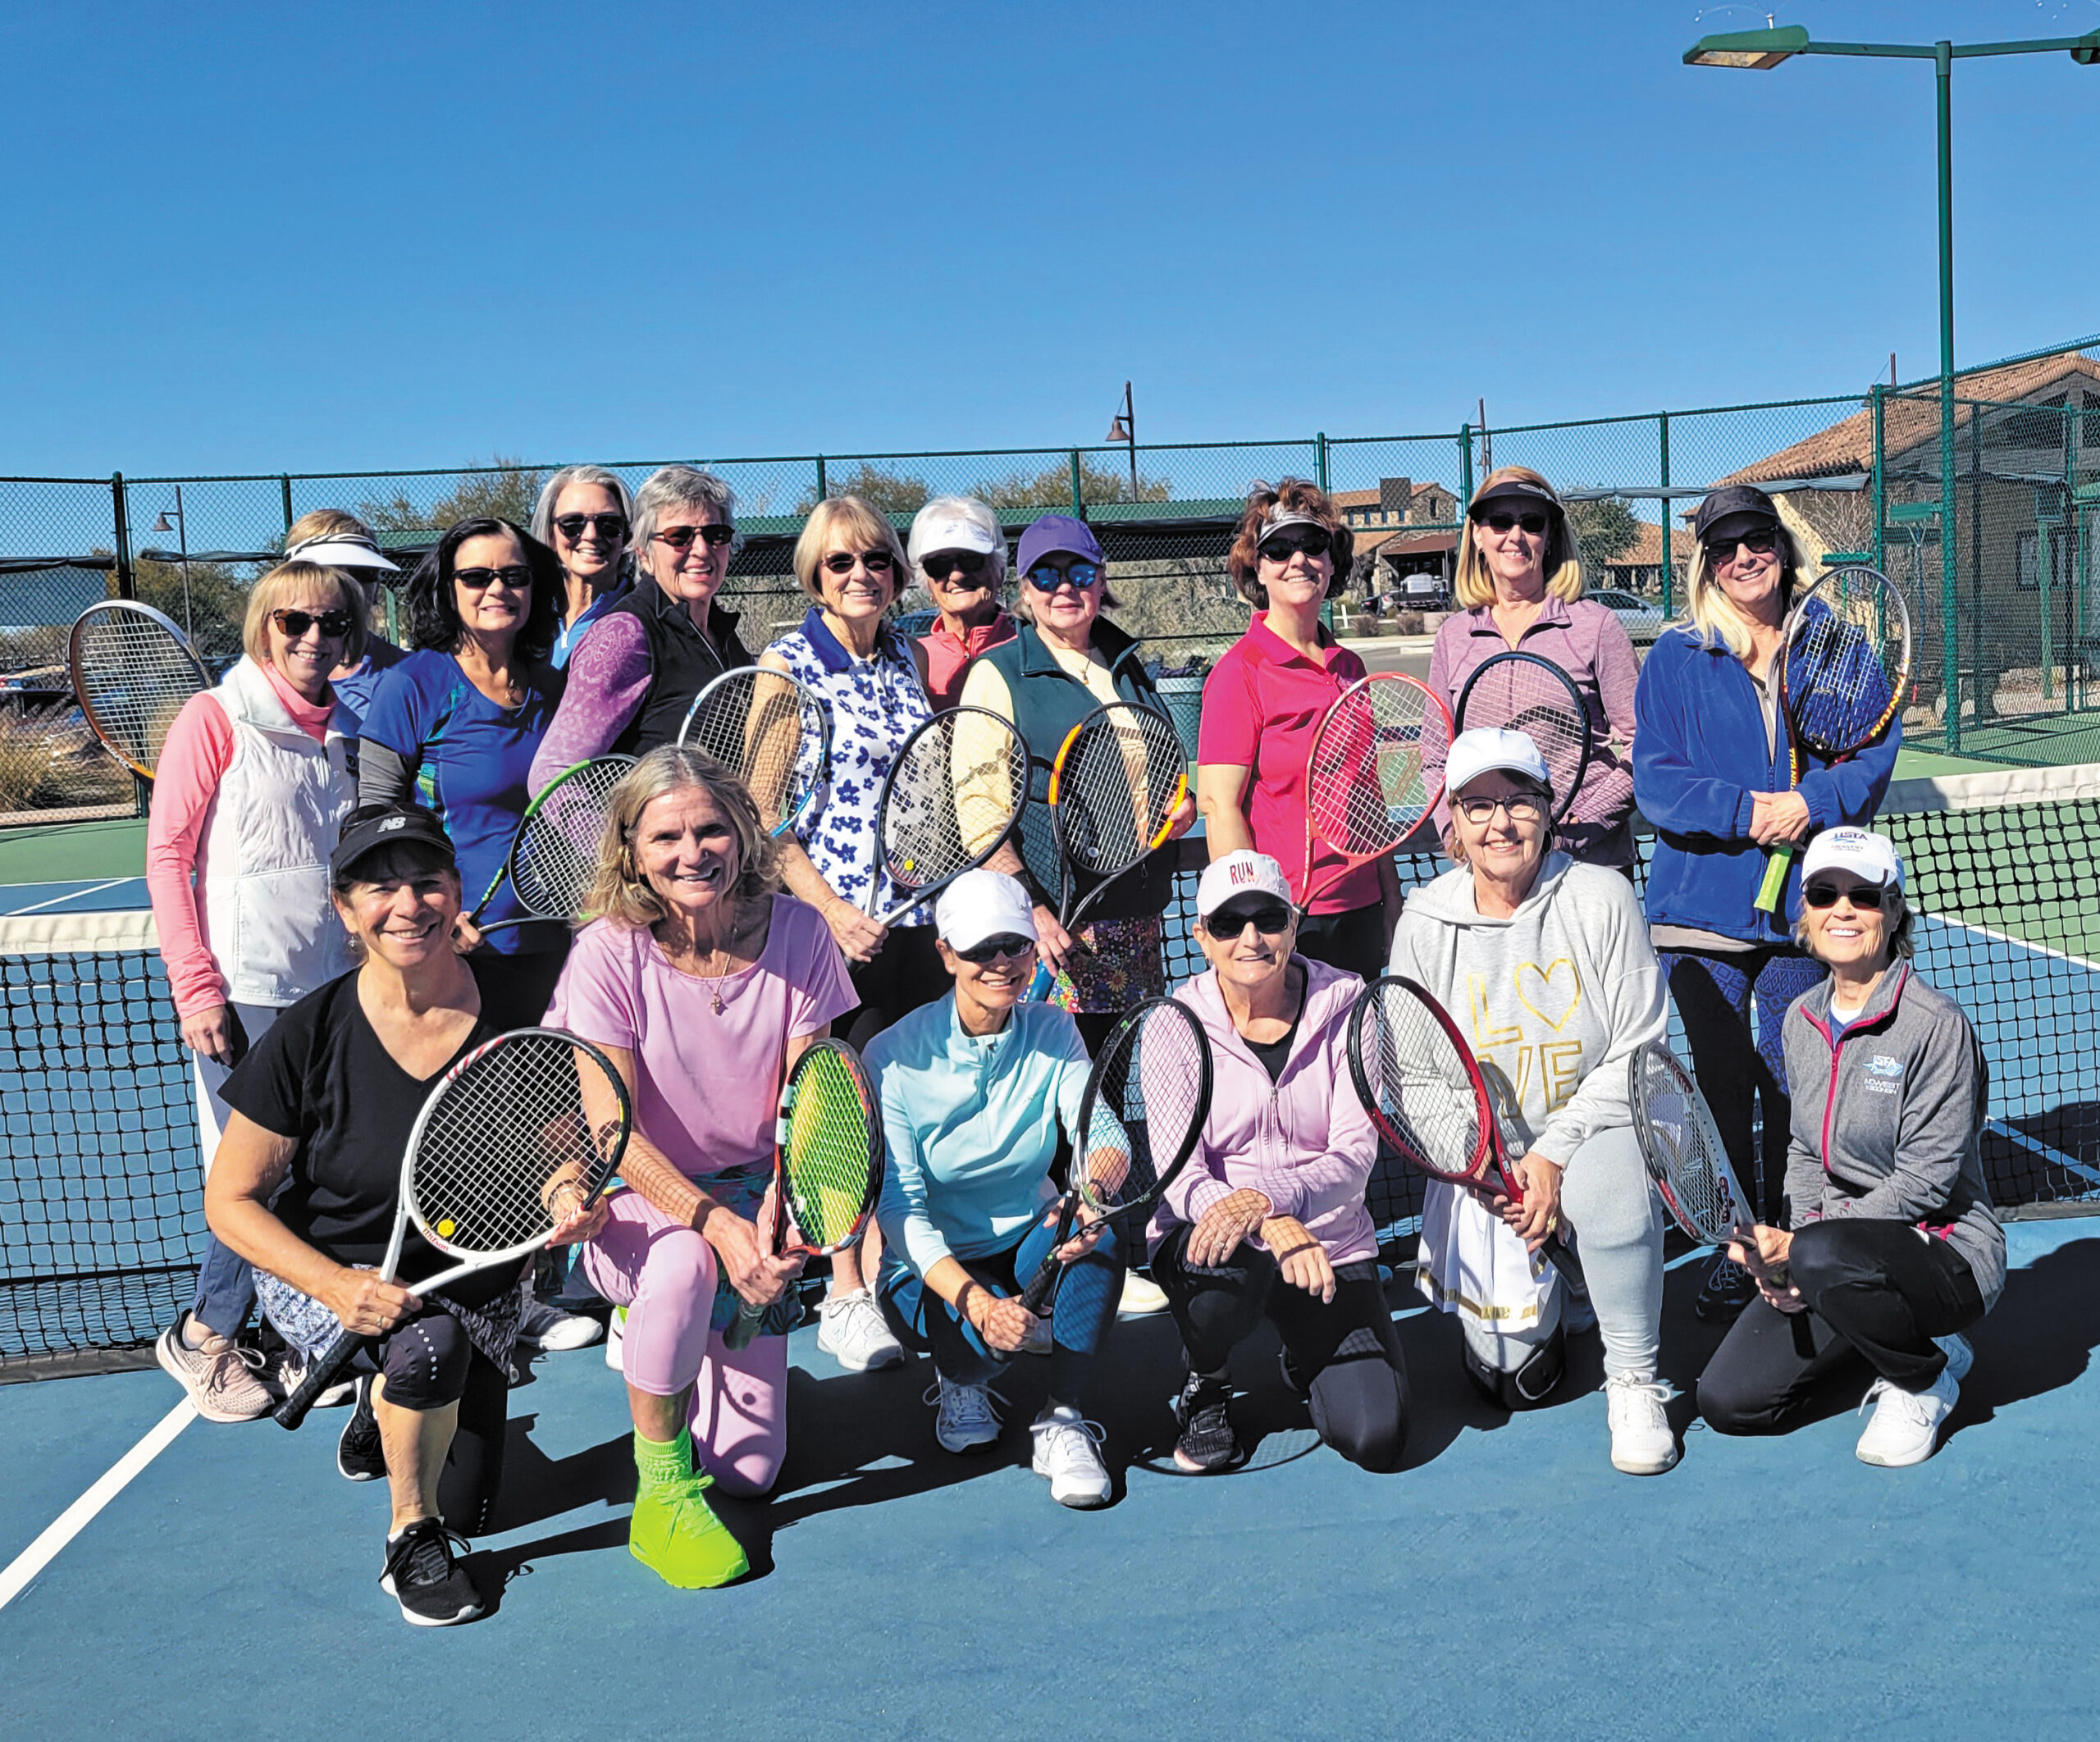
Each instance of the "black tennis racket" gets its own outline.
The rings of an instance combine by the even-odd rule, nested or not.
[[[761,667],[745,667],[724,673],[711,682],[694,700],[681,727],[678,743],[698,750],[738,775],[748,787],[770,834],[776,838],[786,834],[810,805],[827,776],[831,726],[829,709],[813,692],[787,674]]]
[[[508,881],[526,914],[479,928],[485,935],[514,926],[546,921],[572,922],[582,916],[584,903],[596,876],[613,791],[634,765],[635,758],[609,755],[572,766],[545,787],[528,807],[514,836],[503,868],[469,917],[475,925]]]
[[[397,1282],[409,1229],[454,1265],[406,1286],[425,1297],[479,1272],[523,1263],[541,1249],[559,1221],[590,1208],[619,1165],[632,1124],[626,1086],[605,1054],[570,1033],[532,1027],[506,1033],[481,1044],[445,1074],[420,1110],[406,1147],[394,1228],[379,1274]],[[302,1383],[272,1413],[280,1425],[294,1429],[371,1339],[346,1328],[308,1369]]]
[[[88,725],[99,741],[137,775],[153,779],[168,731],[187,700],[210,686],[210,674],[194,645],[171,620],[152,606],[119,599],[92,604],[75,621],[69,640],[68,665],[71,682]]]
[[[1212,1092],[1212,1060],[1208,1037],[1193,1010],[1176,1000],[1148,999],[1122,1018],[1105,1043],[1084,1088],[1073,1143],[1069,1187],[1061,1202],[1053,1247],[1021,1297],[1029,1311],[1041,1314],[1063,1272],[1055,1252],[1070,1238],[1075,1216],[1083,1206],[1089,1220],[1130,1221],[1148,1212],[1188,1162],[1208,1118]]]
[[[1048,802],[1062,871],[1060,924],[1073,929],[1111,888],[1166,841],[1188,791],[1187,751],[1177,728],[1163,712],[1134,703],[1117,702],[1098,708],[1072,727],[1055,755],[1048,788]]]
[[[876,918],[886,928],[934,899],[962,873],[982,864],[1010,837],[1026,801],[1029,760],[1025,744],[1013,723],[988,709],[960,707],[939,713],[913,731],[892,761],[879,799],[877,838],[883,867],[902,899]],[[873,903],[880,878],[871,880],[869,901]]]
[[[1560,667],[1539,655],[1510,650],[1490,658],[1471,674],[1457,700],[1456,730],[1501,728],[1520,732],[1530,737],[1544,758],[1550,778],[1552,819],[1558,823],[1571,808],[1593,751],[1593,727],[1586,703],[1573,680]]]

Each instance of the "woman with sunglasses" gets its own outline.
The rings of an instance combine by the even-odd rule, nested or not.
[[[1736,1171],[1766,1222],[1779,1224],[1790,1117],[1781,1035],[1784,1013],[1823,974],[1796,943],[1791,928],[1799,911],[1798,869],[1791,866],[1776,912],[1756,906],[1770,849],[1828,826],[1870,822],[1891,779],[1901,736],[1899,720],[1882,741],[1837,766],[1803,752],[1799,782],[1795,782],[1775,662],[1794,595],[1810,579],[1801,549],[1764,490],[1738,484],[1711,491],[1694,515],[1695,550],[1687,579],[1689,624],[1664,632],[1646,659],[1637,686],[1634,777],[1641,810],[1657,830],[1645,892],[1651,934],[1684,1027],[1696,1073]],[[1755,1279],[1723,1255],[1711,1268],[1694,1303],[1699,1317],[1727,1322],[1755,1295]],[[1760,1108],[1762,1144],[1753,1152],[1753,1104]]]
[[[145,857],[148,893],[183,1041],[192,1054],[203,1161],[208,1170],[231,1110],[221,1092],[229,1074],[283,1010],[350,968],[346,940],[328,902],[328,858],[355,795],[350,752],[357,722],[331,686],[331,671],[358,661],[363,649],[367,604],[356,583],[340,570],[294,560],[271,569],[249,591],[243,631],[244,654],[215,689],[191,698],[170,727],[153,786]],[[252,1421],[276,1401],[255,1355],[235,1345],[256,1303],[252,1270],[246,1261],[210,1236],[190,1310],[160,1335],[156,1356],[207,1421]],[[269,1374],[281,1395],[286,1376]]]
[[[1700,1378],[1699,1405],[1710,1426],[1730,1434],[1782,1434],[1806,1418],[1831,1391],[1866,1386],[1874,1411],[1856,1448],[1861,1462],[1903,1468],[1931,1457],[1974,1357],[1964,1332],[1995,1305],[2006,1279],[2005,1236],[1991,1206],[1978,1143],[1988,1103],[1988,1068],[1961,1005],[1917,977],[1901,859],[1887,837],[1863,828],[1837,827],[1815,835],[1803,859],[1803,905],[1795,933],[1828,976],[1792,1006],[1783,1024],[1787,1060],[1794,1083],[1787,1183],[1792,1231],[1762,1225],[1730,1252],[1755,1275],[1759,1288]]]
[[[938,622],[917,641],[924,659],[929,696],[936,711],[953,708],[959,702],[966,666],[977,654],[1013,639],[1018,625],[1001,607],[999,597],[1007,568],[1007,540],[994,510],[975,497],[934,498],[918,511],[911,528],[907,550],[912,568],[940,611]]]
[[[528,785],[534,796],[571,766],[609,753],[636,755],[676,740],[695,697],[714,677],[753,663],[737,632],[737,617],[715,603],[740,542],[733,525],[734,494],[721,478],[690,467],[669,464],[654,472],[634,495],[632,551],[640,572],[635,585],[572,643],[563,698],[532,764]]]
[[[1657,1375],[1664,1276],[1662,1220],[1632,1124],[1628,1081],[1631,1056],[1667,1031],[1664,983],[1633,888],[1623,876],[1551,848],[1551,778],[1538,748],[1521,732],[1483,728],[1461,733],[1450,747],[1448,776],[1457,867],[1413,893],[1395,936],[1390,969],[1424,987],[1454,1018],[1477,1058],[1506,1078],[1513,1101],[1503,1127],[1522,1201],[1433,1182],[1426,1194],[1418,1284],[1433,1305],[1460,1316],[1466,1371],[1491,1400],[1513,1411],[1544,1402],[1564,1370],[1564,1330],[1596,1325],[1601,1334],[1612,1465],[1628,1475],[1662,1474],[1678,1460]],[[1555,1234],[1564,1236],[1584,1270],[1588,1297],[1564,1306],[1559,1274],[1540,1249]]]
[[[936,903],[939,956],[953,983],[947,996],[907,1015],[872,1042],[865,1058],[881,1097],[888,1163],[879,1214],[889,1254],[880,1289],[891,1321],[914,1348],[931,1353],[935,1368],[936,1440],[951,1454],[980,1450],[996,1441],[1001,1427],[992,1383],[1021,1352],[1049,1357],[1048,1398],[1032,1426],[1033,1466],[1059,1504],[1083,1508],[1106,1504],[1112,1484],[1097,1448],[1101,1430],[1084,1415],[1098,1351],[1116,1316],[1125,1270],[1114,1228],[1102,1223],[1058,1245],[1059,1191],[1051,1175],[1063,1132],[1076,1131],[1089,1061],[1069,1015],[1047,1004],[1024,1002],[1035,969],[1034,922],[1027,892],[1014,878],[981,868],[960,877]],[[1065,1265],[1048,1320],[1027,1311],[1018,1298],[1052,1255]]]
[[[1125,701],[1166,712],[1135,640],[1100,614],[1114,603],[1101,545],[1084,521],[1052,513],[1033,522],[1020,540],[1017,564],[1024,580],[1016,609],[1022,624],[1015,638],[976,657],[964,678],[962,705],[983,707],[1014,723],[1031,756],[1031,788],[1017,836],[989,862],[1031,886],[1040,953],[1053,975],[1050,1000],[1072,1013],[1091,1052],[1134,1004],[1164,992],[1162,916],[1172,898],[1176,855],[1157,852],[1116,885],[1077,937],[1067,933],[1056,916],[1062,873],[1047,804],[1049,773],[1058,749],[1074,727],[1100,705]],[[1194,800],[1185,800],[1169,835],[1177,839],[1195,820]]]
[[[1287,479],[1274,489],[1258,485],[1250,495],[1227,564],[1241,595],[1254,609],[1249,631],[1220,659],[1204,684],[1196,787],[1212,860],[1247,848],[1270,855],[1299,876],[1303,870],[1308,805],[1304,773],[1313,737],[1335,699],[1367,673],[1360,657],[1336,644],[1321,622],[1321,610],[1348,580],[1353,558],[1353,538],[1326,494],[1305,481]],[[1398,875],[1390,856],[1352,872],[1321,895],[1298,929],[1296,953],[1372,978],[1384,959],[1401,906]],[[1312,882],[1322,882],[1339,860],[1328,850],[1312,865]],[[1303,903],[1308,889],[1293,882],[1294,899]]]
[[[562,467],[550,476],[539,494],[532,518],[532,535],[554,550],[564,572],[564,590],[559,609],[560,626],[550,660],[557,670],[564,668],[587,630],[624,597],[631,583],[625,544],[635,511],[625,483],[615,474],[600,466],[582,464]]]
[[[1626,630],[1609,609],[1586,597],[1579,545],[1557,494],[1541,475],[1524,467],[1507,467],[1493,471],[1475,494],[1459,542],[1454,591],[1463,609],[1445,621],[1435,640],[1427,683],[1454,710],[1471,674],[1491,657],[1513,650],[1538,655],[1572,678],[1588,713],[1594,747],[1574,800],[1555,832],[1556,846],[1574,860],[1622,869],[1630,876],[1636,856],[1631,821],[1634,804],[1632,777],[1623,749],[1633,738],[1638,663]],[[1437,824],[1449,834],[1449,806],[1439,805]]]
[[[405,657],[404,650],[377,632],[373,622],[377,589],[401,570],[380,552],[375,533],[362,520],[342,509],[321,508],[299,517],[285,531],[284,561],[310,563],[345,572],[360,590],[359,621],[366,627],[362,652],[330,674],[330,689],[358,720],[368,709],[380,676]]]
[[[1285,1384],[1304,1398],[1321,1439],[1367,1471],[1398,1469],[1407,1430],[1409,1399],[1405,1364],[1379,1276],[1375,1229],[1363,1197],[1378,1149],[1375,1133],[1349,1078],[1347,1030],[1360,982],[1355,975],[1296,954],[1294,893],[1277,860],[1239,849],[1211,863],[1198,882],[1194,935],[1210,967],[1175,992],[1203,1022],[1212,1055],[1215,1085],[1208,1121],[1189,1163],[1168,1190],[1148,1229],[1153,1272],[1181,1332],[1189,1370],[1177,1405],[1176,1466],[1190,1475],[1230,1470],[1243,1457],[1228,1413],[1230,1353],[1266,1316],[1281,1334]]]

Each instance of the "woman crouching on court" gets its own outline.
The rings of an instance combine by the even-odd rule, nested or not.
[[[1874,1375],[1865,1396],[1876,1407],[1856,1448],[1860,1462],[1895,1468],[1929,1458],[1974,1357],[1962,1331],[1982,1317],[2002,1291],[2006,1265],[2004,1235],[1989,1202],[1978,1143],[1988,1102],[1988,1069],[1960,1004],[1918,978],[1911,964],[1913,915],[1904,898],[1901,861],[1885,836],[1853,826],[1818,833],[1805,855],[1798,938],[1829,974],[1787,1011],[1783,1033],[1792,1107],[1786,1188],[1793,1231],[1758,1226],[1755,1252],[1732,1246],[1730,1253],[1758,1279],[1759,1294],[1737,1320],[1699,1381],[1700,1407],[1712,1427],[1732,1434],[1783,1433],[1801,1419],[1820,1392]]]
[[[1181,1331],[1189,1370],[1177,1404],[1176,1466],[1191,1474],[1226,1471],[1243,1457],[1230,1417],[1229,1354],[1266,1314],[1282,1338],[1284,1379],[1307,1402],[1321,1439],[1365,1470],[1397,1470],[1407,1430],[1409,1398],[1404,1361],[1379,1278],[1374,1224],[1363,1199],[1377,1150],[1375,1133],[1349,1078],[1348,1018],[1362,983],[1356,975],[1298,955],[1291,886],[1276,860],[1242,849],[1211,863],[1198,882],[1194,935],[1210,968],[1175,992],[1202,1020],[1212,1051],[1214,1080],[1211,1112],[1189,1165],[1168,1189],[1150,1227],[1153,1270]]]
[[[613,792],[596,882],[547,1019],[604,1050],[630,1088],[636,1121],[603,1229],[582,1251],[582,1271],[599,1293],[627,1311],[619,1352],[632,1417],[638,1485],[629,1539],[632,1553],[675,1587],[719,1586],[746,1571],[744,1551],[714,1516],[703,1493],[712,1484],[736,1496],[763,1494],[774,1484],[784,1455],[788,1308],[769,1315],[747,1347],[731,1350],[723,1339],[745,1302],[774,1306],[802,1265],[771,1254],[767,1206],[778,1091],[796,1058],[858,1001],[827,925],[815,909],[780,892],[774,846],[742,783],[698,752],[669,745],[648,752]]]
[[[889,1261],[880,1290],[890,1318],[908,1344],[932,1354],[937,1375],[936,1439],[958,1454],[991,1445],[1000,1430],[991,1382],[1016,1352],[1049,1355],[1049,1398],[1031,1428],[1034,1470],[1050,1480],[1052,1499],[1075,1508],[1104,1505],[1112,1485],[1096,1447],[1100,1430],[1083,1414],[1098,1351],[1116,1316],[1125,1269],[1113,1225],[1100,1224],[1057,1246],[1058,1193],[1049,1176],[1061,1130],[1075,1133],[1089,1062],[1071,1015],[1048,1002],[1021,1002],[1037,969],[1035,923],[1028,892],[1013,877],[982,868],[960,877],[936,903],[937,949],[953,983],[950,994],[908,1015],[870,1043],[865,1061],[879,1088],[888,1168],[879,1211]],[[1048,1321],[1027,1311],[1018,1298],[1053,1252],[1065,1265]]]
[[[1513,1091],[1504,1133],[1522,1203],[1432,1182],[1426,1197],[1418,1284],[1434,1304],[1460,1316],[1466,1370],[1491,1398],[1513,1410],[1542,1402],[1561,1377],[1564,1341],[1561,1279],[1541,1248],[1558,1233],[1580,1260],[1588,1286],[1582,1329],[1591,1309],[1602,1338],[1613,1465],[1629,1475],[1662,1474],[1678,1459],[1656,1375],[1663,1288],[1663,1226],[1633,1129],[1628,1097],[1628,1059],[1667,1027],[1663,979],[1635,894],[1623,874],[1548,850],[1551,796],[1548,768],[1532,740],[1518,732],[1476,729],[1454,741],[1446,773],[1458,865],[1411,896],[1395,938],[1391,969],[1423,986],[1453,1017],[1481,1065],[1495,1065]]]
[[[426,1298],[377,1275],[397,1213],[402,1161],[418,1113],[443,1074],[468,1051],[507,1027],[501,1010],[486,1006],[474,968],[452,947],[462,894],[453,847],[436,816],[413,805],[363,806],[353,814],[330,861],[334,905],[362,964],[281,1013],[220,1091],[231,1111],[206,1184],[206,1213],[214,1236],[253,1265],[259,1302],[286,1342],[311,1362],[345,1329],[379,1339],[358,1361],[359,1402],[339,1443],[338,1468],[353,1480],[387,1477],[392,1507],[381,1582],[412,1625],[442,1626],[474,1617],[484,1605],[454,1553],[466,1547],[459,1535],[486,1530],[502,1477],[510,1357],[519,1314],[521,1266],[476,1275]],[[403,1248],[402,1275],[432,1276],[447,1264],[411,1227]],[[550,1244],[581,1239],[598,1224],[597,1211],[558,1225]]]

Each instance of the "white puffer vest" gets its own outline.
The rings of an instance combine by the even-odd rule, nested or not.
[[[196,868],[204,942],[235,1002],[286,1006],[350,969],[347,935],[330,901],[327,860],[342,819],[355,801],[345,711],[339,703],[329,717],[325,744],[318,743],[294,721],[261,668],[244,657],[230,670],[213,695],[234,729],[235,750],[207,814]]]

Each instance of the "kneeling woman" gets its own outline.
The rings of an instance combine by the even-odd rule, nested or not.
[[[386,1475],[393,1506],[381,1581],[412,1625],[446,1626],[480,1614],[483,1603],[455,1557],[459,1533],[485,1530],[501,1479],[511,1349],[516,1338],[522,1270],[486,1272],[425,1298],[377,1276],[396,1214],[402,1158],[418,1112],[442,1074],[469,1049],[506,1027],[502,1010],[486,1008],[473,972],[451,945],[462,897],[452,845],[436,816],[416,805],[378,805],[354,812],[330,861],[335,905],[363,964],[292,1006],[256,1044],[221,1091],[232,1111],[207,1181],[206,1211],[214,1236],[255,1266],[258,1300],[284,1338],[309,1361],[345,1328],[379,1339],[358,1361],[359,1404],[342,1437],[338,1467],[354,1480]],[[403,1275],[431,1276],[448,1265],[411,1229],[403,1250]],[[602,1211],[561,1224],[550,1244],[583,1238]]]
[[[1321,1439],[1366,1470],[1396,1470],[1408,1429],[1408,1396],[1404,1361],[1378,1274],[1374,1224],[1363,1200],[1376,1151],[1376,1136],[1350,1083],[1347,1063],[1347,1019],[1362,983],[1356,975],[1296,955],[1291,887],[1276,860],[1243,849],[1210,864],[1198,882],[1195,937],[1211,967],[1176,992],[1202,1020],[1213,1051],[1214,1085],[1211,1113],[1191,1161],[1170,1188],[1153,1222],[1153,1270],[1181,1330],[1189,1370],[1177,1407],[1176,1465],[1191,1474],[1227,1470],[1242,1457],[1228,1413],[1230,1352],[1266,1314],[1281,1333],[1285,1381],[1306,1398]]]
[[[745,1302],[769,1306],[781,1300],[801,1264],[771,1255],[763,1202],[769,1181],[778,1090],[794,1060],[858,1001],[828,928],[815,910],[780,892],[772,844],[742,783],[698,753],[669,745],[648,752],[614,791],[588,923],[573,943],[547,1019],[602,1047],[630,1087],[636,1123],[620,1170],[628,1189],[608,1197],[606,1224],[581,1254],[587,1280],[626,1314],[619,1353],[633,1421],[638,1481],[630,1550],[675,1587],[720,1585],[747,1570],[743,1550],[714,1516],[702,1492],[713,1483],[737,1496],[765,1493],[777,1479],[785,1448],[786,1313],[769,1314],[748,1346],[732,1350],[723,1339]]]
[[[880,1091],[889,1165],[879,1212],[889,1263],[880,1289],[889,1316],[906,1342],[932,1353],[937,1376],[936,1439],[951,1453],[988,1447],[1000,1431],[990,1384],[1015,1353],[1050,1355],[1049,1399],[1032,1427],[1034,1466],[1060,1504],[1082,1508],[1105,1504],[1112,1486],[1084,1407],[1098,1350],[1116,1316],[1125,1270],[1113,1226],[1103,1223],[1055,1247],[1058,1193],[1049,1176],[1060,1129],[1075,1132],[1089,1061],[1071,1015],[1050,1003],[1021,1003],[1036,969],[1037,934],[1029,893],[1013,877],[982,868],[963,874],[937,902],[937,951],[954,984],[947,996],[909,1014],[871,1042],[865,1060]],[[1017,1299],[1052,1252],[1066,1265],[1047,1325]]]
[[[1391,969],[1423,986],[1454,1017],[1477,1059],[1497,1065],[1514,1092],[1505,1127],[1522,1203],[1434,1183],[1426,1197],[1418,1281],[1432,1302],[1461,1316],[1468,1370],[1489,1395],[1511,1409],[1544,1400],[1561,1375],[1562,1309],[1560,1279],[1540,1252],[1550,1236],[1563,1234],[1582,1263],[1603,1346],[1613,1465],[1629,1475],[1661,1474],[1678,1458],[1656,1374],[1663,1289],[1663,1226],[1632,1125],[1628,1088],[1630,1056],[1666,1030],[1664,982],[1633,889],[1623,875],[1550,850],[1549,770],[1530,737],[1495,729],[1460,734],[1446,764],[1455,851],[1461,863],[1410,897],[1395,937]]]
[[[1901,860],[1885,836],[1845,826],[1815,835],[1805,857],[1798,937],[1830,976],[1792,1005],[1783,1029],[1788,1079],[1794,1086],[1787,1188],[1792,1232],[1757,1227],[1755,1253],[1734,1246],[1730,1253],[1759,1279],[1760,1297],[1743,1311],[1700,1379],[1700,1407],[1712,1427],[1732,1434],[1782,1433],[1801,1419],[1819,1391],[1873,1375],[1866,1396],[1876,1407],[1856,1448],[1862,1462],[1899,1468],[1929,1458],[1973,1357],[1963,1332],[1996,1302],[2005,1279],[2005,1238],[1989,1202],[1978,1143],[1988,1101],[1988,1073],[1960,1004],[1915,976]]]

